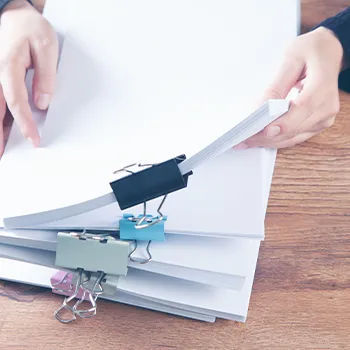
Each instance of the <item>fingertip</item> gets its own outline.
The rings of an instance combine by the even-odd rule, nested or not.
[[[27,126],[27,128],[22,129],[22,134],[27,140],[27,141],[31,143],[33,147],[37,148],[40,144],[40,136],[38,131],[35,125],[30,125],[30,127]]]
[[[34,146],[32,147],[38,147],[40,144],[40,137],[38,129],[36,124],[31,115],[30,110],[28,110],[26,115],[25,113],[21,114],[16,118],[14,118],[14,119],[18,126],[24,138],[28,141]]]
[[[30,138],[32,137],[28,138],[28,139],[34,148],[38,148],[40,144],[40,141],[34,138]]]
[[[37,92],[35,95],[34,101],[36,105],[40,110],[44,110],[48,109],[49,105],[51,101],[51,96],[50,94]]]
[[[246,142],[242,142],[233,147],[234,150],[244,150],[248,148],[249,147],[247,143]]]
[[[264,134],[269,138],[278,136],[281,132],[281,127],[277,125],[268,125],[264,130]]]
[[[32,145],[34,148],[38,148],[40,145],[40,139],[39,135],[30,135],[32,136],[28,136],[27,139]]]

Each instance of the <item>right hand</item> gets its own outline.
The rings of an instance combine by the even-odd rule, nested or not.
[[[4,135],[3,122],[7,106],[24,137],[30,141],[36,148],[40,142],[40,136],[33,118],[28,99],[28,93],[25,81],[27,69],[34,68],[34,74],[32,91],[35,105],[42,110],[47,110],[54,92],[58,55],[58,40],[54,30],[46,19],[26,0],[14,0],[5,7],[1,14],[0,39],[0,157],[4,149]]]
[[[273,148],[277,149],[295,146],[311,138],[332,126],[340,109],[338,83],[338,77],[343,65],[344,52],[340,42],[334,34],[327,29],[321,27],[311,32],[298,37],[287,51],[276,77],[266,91],[262,100],[264,102],[269,99],[285,99],[293,87],[300,91],[295,100],[291,101],[289,111],[269,125],[262,131],[235,147],[237,149],[241,149],[257,147]]]

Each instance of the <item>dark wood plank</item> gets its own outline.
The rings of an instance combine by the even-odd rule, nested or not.
[[[266,223],[266,239],[262,245],[251,301],[248,321],[244,324],[219,320],[214,324],[207,324],[100,300],[98,317],[85,322],[78,322],[74,325],[64,326],[53,319],[52,312],[61,303],[61,298],[36,288],[1,282],[0,294],[12,297],[0,297],[0,345],[5,349],[79,348],[92,349],[102,348],[129,349],[255,349],[265,348],[292,349],[348,348],[350,341],[350,178],[350,124],[348,120],[350,113],[350,97],[342,93],[341,98],[342,108],[336,123],[333,127],[305,144],[279,152],[271,192]],[[326,17],[333,15],[349,5],[349,0],[304,0],[302,8],[303,20],[303,30],[307,30]]]

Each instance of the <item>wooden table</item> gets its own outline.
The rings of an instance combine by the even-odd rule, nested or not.
[[[51,313],[62,299],[42,289],[1,282],[0,290],[0,349],[124,349],[275,349],[317,349],[350,348],[350,124],[347,120],[350,116],[350,96],[341,93],[342,109],[334,126],[319,136],[302,145],[279,152],[271,192],[266,224],[266,239],[262,244],[247,322],[243,324],[221,320],[212,325],[99,300],[99,317],[67,326],[56,322]],[[304,0],[302,8],[302,22],[304,31],[323,19],[337,13],[350,3],[345,0]]]

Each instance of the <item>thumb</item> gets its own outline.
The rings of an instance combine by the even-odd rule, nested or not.
[[[44,110],[48,108],[54,91],[58,58],[58,45],[55,40],[46,38],[41,40],[40,43],[31,48],[34,72],[33,83],[33,96],[36,106],[40,109]]]
[[[294,57],[287,57],[278,69],[273,80],[264,92],[260,99],[259,98],[260,105],[270,99],[285,99],[292,89],[298,82],[304,73],[305,63],[303,60],[297,59]]]
[[[285,99],[292,89],[300,79],[304,73],[305,64],[304,60],[295,58],[294,55],[287,55],[277,71],[274,78],[261,97],[256,105],[259,107],[269,99]],[[268,126],[244,142],[234,147],[237,149],[244,149],[254,144],[262,145],[264,140],[268,137],[269,138],[276,136],[280,133],[281,129],[279,126],[275,127],[275,123]]]

